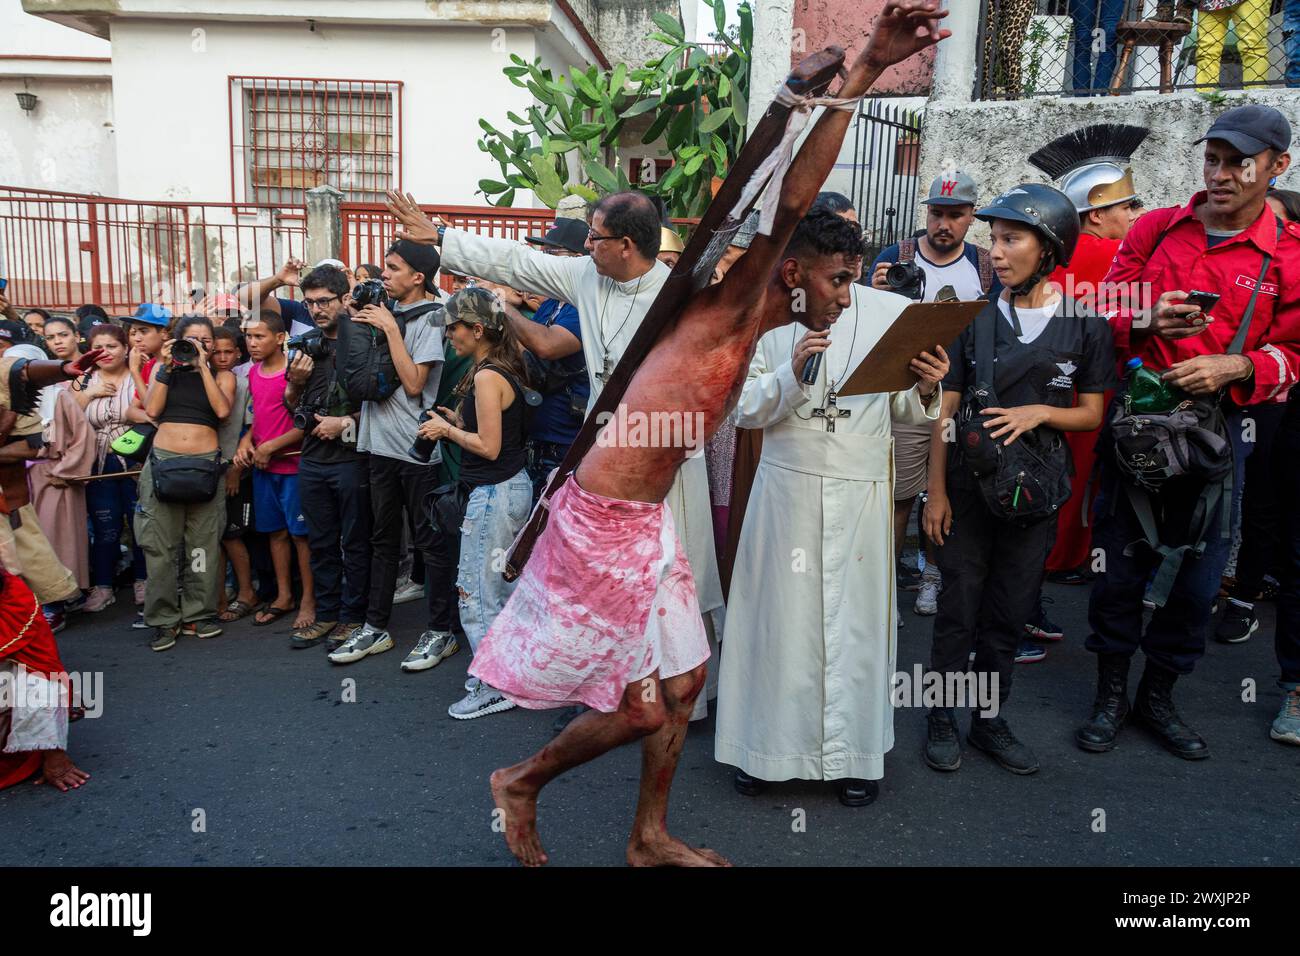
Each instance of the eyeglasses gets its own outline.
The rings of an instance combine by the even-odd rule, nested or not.
[[[341,298],[342,297],[336,295],[328,297],[313,299],[304,299],[304,305],[309,311],[315,309],[322,309]]]

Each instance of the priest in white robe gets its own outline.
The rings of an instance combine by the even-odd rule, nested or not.
[[[550,256],[513,241],[488,237],[448,227],[441,239],[442,264],[451,270],[570,303],[578,310],[583,347],[590,383],[588,414],[671,271],[653,255],[645,256],[624,246],[623,258],[616,258],[613,232],[599,212],[593,218],[593,225],[601,225],[590,256],[575,258]],[[702,449],[684,462],[666,498],[695,582],[700,606],[713,652],[710,661],[710,686],[697,699],[695,719],[706,715],[707,701],[716,695],[717,643],[722,637],[723,601],[713,529],[706,464]],[[657,210],[642,194],[622,194],[637,197],[648,208],[656,237],[660,229]]]
[[[938,385],[924,403],[918,387],[899,393],[846,397],[835,394],[910,300],[855,284],[851,303],[834,324],[814,385],[802,385],[792,360],[805,327],[794,324],[767,333],[758,343],[735,417],[740,428],[763,428],[762,452],[746,512],[733,573],[717,703],[716,760],[738,768],[737,789],[755,794],[765,782],[796,778],[841,781],[841,801],[853,806],[871,802],[894,740],[891,686],[897,653],[893,538],[893,466],[891,422],[919,424],[938,419],[941,397]]]

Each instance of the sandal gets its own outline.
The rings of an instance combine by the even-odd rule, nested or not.
[[[292,606],[284,608],[277,607],[272,604],[267,604],[258,610],[257,614],[270,614],[271,616],[264,620],[255,619],[252,626],[267,626],[278,620],[285,615],[296,611],[296,607]]]
[[[318,620],[312,624],[293,631],[291,637],[291,648],[296,649],[302,649],[310,647],[325,639],[336,627],[336,622]]]
[[[265,606],[264,604],[254,604],[237,599],[229,603],[219,616],[219,620],[224,623],[234,622],[241,619],[251,613],[262,610]]]

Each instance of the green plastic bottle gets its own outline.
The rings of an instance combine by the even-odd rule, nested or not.
[[[1182,397],[1179,390],[1165,382],[1159,374],[1145,367],[1141,358],[1134,357],[1126,363],[1128,374],[1128,386],[1125,399],[1127,411],[1131,414],[1148,414],[1165,413],[1171,411],[1181,403]]]

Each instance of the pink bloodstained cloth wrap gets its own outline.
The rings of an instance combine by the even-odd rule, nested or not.
[[[658,670],[661,679],[686,673],[707,660],[710,653],[691,572],[677,538],[671,512],[665,504],[614,499],[586,492],[571,475],[552,498],[550,518],[507,604],[491,626],[468,671],[524,708],[541,709],[581,703],[601,712],[617,711],[627,686]]]

